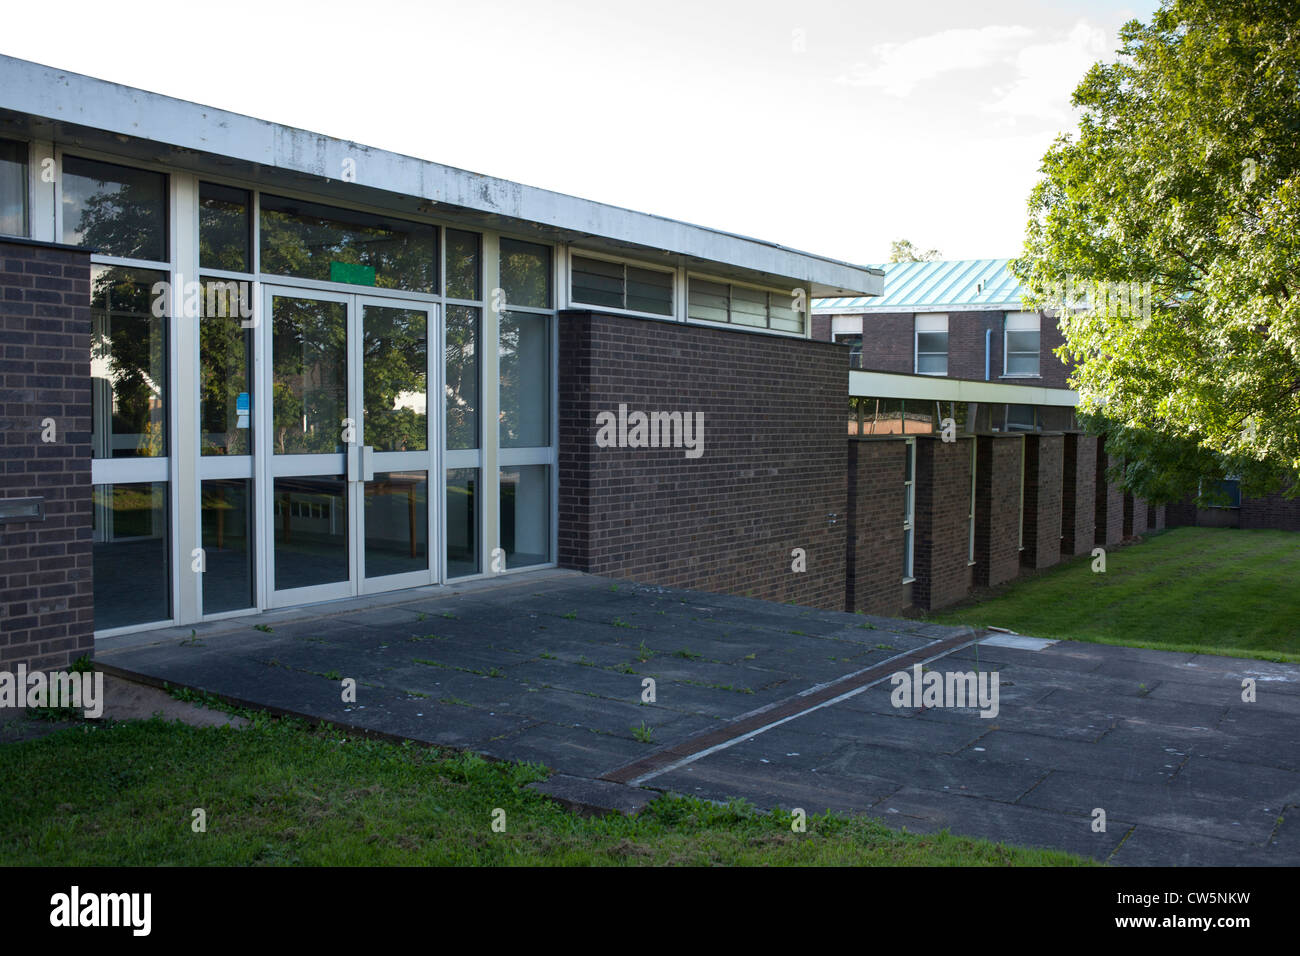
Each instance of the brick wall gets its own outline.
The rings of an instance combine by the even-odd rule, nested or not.
[[[0,239],[0,456],[4,462],[0,493],[4,498],[45,497],[45,520],[0,524],[0,669],[12,671],[19,663],[46,670],[63,669],[82,655],[93,653],[92,559],[89,262],[87,250]],[[44,441],[45,419],[53,419],[53,441]]]
[[[1252,498],[1243,497],[1240,510],[1239,523],[1240,528],[1258,528],[1300,531],[1300,498],[1287,499],[1279,492],[1264,497]]]
[[[973,569],[969,562],[969,525],[971,450],[975,442],[974,436],[962,436],[957,441],[946,443],[933,436],[917,437],[917,469],[916,484],[913,604],[928,609],[939,608],[955,602],[970,593],[973,579]]]
[[[1004,434],[977,436],[976,568],[974,581],[981,586],[997,585],[1015,577],[1019,571],[1019,524],[1022,435]]]
[[[1156,505],[1148,503],[1147,517],[1148,517],[1147,529],[1153,531],[1163,530],[1166,525],[1166,505],[1162,504]]]
[[[1124,497],[1123,536],[1127,538],[1142,534],[1148,530],[1148,502],[1144,499],[1125,492]]]
[[[1024,550],[1020,553],[1022,562],[1025,566],[1036,568],[1050,567],[1061,560],[1062,516],[1062,476],[1064,460],[1064,436],[1048,434],[1025,434]]]
[[[1096,510],[1095,502],[1097,438],[1078,432],[1071,432],[1063,434],[1062,505],[1062,554],[1067,556],[1090,553],[1094,546]]]
[[[904,539],[903,528],[906,442],[900,438],[865,438],[848,440],[848,525],[845,610],[885,615],[895,614],[909,603],[907,588],[902,584]]]
[[[1124,539],[1124,493],[1122,487],[1117,483],[1107,481],[1106,474],[1109,462],[1105,449],[1105,442],[1103,438],[1098,440],[1096,456],[1095,527],[1095,544],[1108,546],[1116,544]]]
[[[907,373],[914,373],[914,317],[911,312],[863,315],[864,328],[863,335],[862,368],[868,370]]]
[[[610,576],[829,608],[844,607],[847,462],[845,415],[848,373],[843,347],[802,340],[575,311],[559,316],[559,563],[563,566]],[[602,411],[618,412],[620,402],[632,410],[704,413],[704,454],[688,459],[681,448],[597,448],[595,416]],[[806,572],[791,571],[795,547],[806,550]]]

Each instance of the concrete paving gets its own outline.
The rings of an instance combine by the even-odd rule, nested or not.
[[[960,648],[929,662],[928,670],[998,673],[1000,713],[990,720],[971,707],[897,708],[892,703],[887,675],[895,658],[959,638],[959,629],[619,582],[565,571],[540,571],[505,579],[414,591],[102,640],[95,655],[99,664],[260,706],[376,732],[549,766],[565,776],[554,786],[578,802],[638,806],[645,797],[587,783],[669,747],[681,747],[736,722],[865,671],[876,683],[769,727],[658,768],[637,786],[721,800],[740,796],[759,806],[868,813],[915,832],[943,830],[1022,845],[1060,848],[1120,865],[1299,865],[1300,843],[1300,666],[1066,642],[1017,646],[1006,638]],[[1256,683],[1256,702],[1241,701],[1246,677]],[[344,700],[343,679],[356,680],[356,701]],[[646,677],[654,679],[655,701],[642,700]]]

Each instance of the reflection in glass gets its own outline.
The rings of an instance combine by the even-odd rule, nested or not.
[[[29,148],[27,144],[0,139],[0,235],[25,237],[28,233],[28,162]]]
[[[479,573],[478,548],[478,526],[476,508],[477,469],[451,469],[447,471],[445,526],[446,530],[446,545],[447,577],[452,578]]]
[[[252,329],[243,327],[238,308],[223,308],[217,287],[231,284],[206,278],[202,283],[203,309],[199,327],[200,347],[200,414],[202,455],[249,455],[251,451],[253,429],[252,406]]]
[[[265,273],[431,293],[437,292],[437,239],[435,227],[361,212],[263,194],[260,199],[260,270]]]
[[[101,630],[171,619],[168,507],[168,484],[164,482],[93,485],[92,491],[94,627]]]
[[[550,441],[550,400],[551,386],[550,367],[550,320],[547,316],[529,313],[508,312],[501,315],[499,351],[500,403],[500,447],[546,447]]]
[[[549,308],[551,304],[551,247],[505,238],[500,239],[500,278],[507,306]]]
[[[479,336],[481,311],[477,308],[458,306],[447,306],[445,343],[446,449],[472,449],[479,447]]]
[[[545,465],[524,465],[500,468],[500,538],[507,569],[550,562],[550,467]]]
[[[70,156],[63,158],[62,199],[63,242],[74,245],[88,245],[101,255],[158,261],[167,261],[167,178],[164,174]]]
[[[476,233],[447,229],[445,233],[447,269],[447,297],[460,299],[477,300],[481,298],[481,236]]]
[[[273,296],[272,306],[274,431],[272,438],[274,454],[334,453],[341,450],[346,409],[347,380],[346,359],[347,307],[345,303],[295,297]]]
[[[428,448],[427,331],[427,314],[423,311],[364,305],[363,310],[363,351],[364,427],[360,441],[378,451],[407,451],[424,450]]]
[[[167,453],[166,431],[167,365],[166,319],[153,316],[153,284],[166,280],[168,274],[151,270],[91,265],[91,314],[92,440],[95,458],[134,457],[164,457]]]
[[[200,268],[239,272],[252,272],[251,244],[251,199],[248,191],[232,187],[200,182],[200,201],[199,212]]]
[[[339,476],[278,478],[274,479],[274,547],[275,589],[281,590],[346,581],[349,577],[348,522],[345,475]]]
[[[247,479],[203,480],[201,491],[202,546],[204,550],[205,570],[201,576],[203,614],[210,614],[253,607],[252,512],[252,482]]]
[[[374,480],[365,483],[365,576],[370,578],[415,571],[427,571],[429,567],[427,527],[428,523],[428,494],[427,471],[375,473]]]

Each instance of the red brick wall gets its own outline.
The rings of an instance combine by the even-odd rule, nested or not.
[[[1258,498],[1242,498],[1239,527],[1246,528],[1300,531],[1300,498],[1286,499],[1280,492]]]
[[[983,586],[996,585],[1016,577],[1019,572],[1019,524],[1022,435],[1005,433],[993,435],[982,435],[977,437],[976,584]]]
[[[1144,499],[1128,493],[1124,493],[1124,515],[1123,533],[1125,538],[1143,534],[1148,530],[1148,502]]]
[[[1166,526],[1166,505],[1148,505],[1148,529],[1153,531],[1158,530],[1163,530]]]
[[[59,670],[93,650],[90,361],[89,260],[86,250],[0,239],[0,456],[4,461],[0,497],[45,497],[45,520],[0,524],[0,669],[12,670],[21,662],[32,668]],[[43,419],[54,419],[54,442],[43,441]]]
[[[1063,467],[1064,461],[1064,435],[1025,434],[1024,549],[1021,553],[1022,563],[1029,567],[1042,568],[1056,564],[1061,560]]]
[[[559,317],[559,564],[613,577],[841,609],[845,593],[845,520],[847,456],[845,418],[848,372],[843,347],[797,339],[574,311]],[[704,413],[704,454],[687,459],[682,449],[597,448],[597,412],[617,412],[621,402],[632,410]],[[795,547],[806,550],[806,572],[791,571]]]
[[[970,592],[973,579],[973,569],[969,562],[968,514],[970,501],[971,451],[975,441],[973,436],[962,436],[957,441],[946,443],[934,436],[920,436],[917,441],[916,523],[912,601],[916,606],[929,609],[942,607],[959,600]]]
[[[1124,539],[1124,493],[1122,487],[1117,483],[1107,481],[1106,476],[1109,460],[1105,450],[1104,438],[1098,441],[1097,451],[1095,504],[1096,509],[1095,528],[1095,544],[1108,546],[1116,544]]]
[[[1094,548],[1096,511],[1095,504],[1097,438],[1078,432],[1070,432],[1063,435],[1062,534],[1062,553],[1067,556],[1088,553]]]
[[[907,589],[902,583],[904,536],[903,532],[905,464],[906,444],[902,438],[866,438],[848,440],[848,516],[849,532],[846,574],[846,610],[886,615],[897,613],[908,604]]]

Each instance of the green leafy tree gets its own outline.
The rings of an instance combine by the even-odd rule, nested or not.
[[[910,240],[902,239],[891,242],[889,262],[918,262],[935,261],[942,258],[942,254],[936,248],[923,251],[917,248]]]
[[[1239,472],[1247,494],[1291,483],[1300,465],[1300,138],[1300,17],[1292,0],[1166,0],[1148,25],[1134,20],[1122,27],[1117,59],[1092,66],[1073,95],[1081,114],[1078,133],[1059,137],[1042,161],[1043,178],[1033,191],[1024,253],[1011,270],[1031,288],[1030,304],[1061,309],[1064,344],[1057,354],[1076,363],[1071,382],[1080,392],[1080,411],[1110,435],[1112,457],[1126,457],[1125,477],[1132,489],[1164,500],[1194,489],[1196,477]],[[1142,308],[1114,290],[1138,289]],[[1091,308],[1079,309],[1081,289],[1088,292]]]

